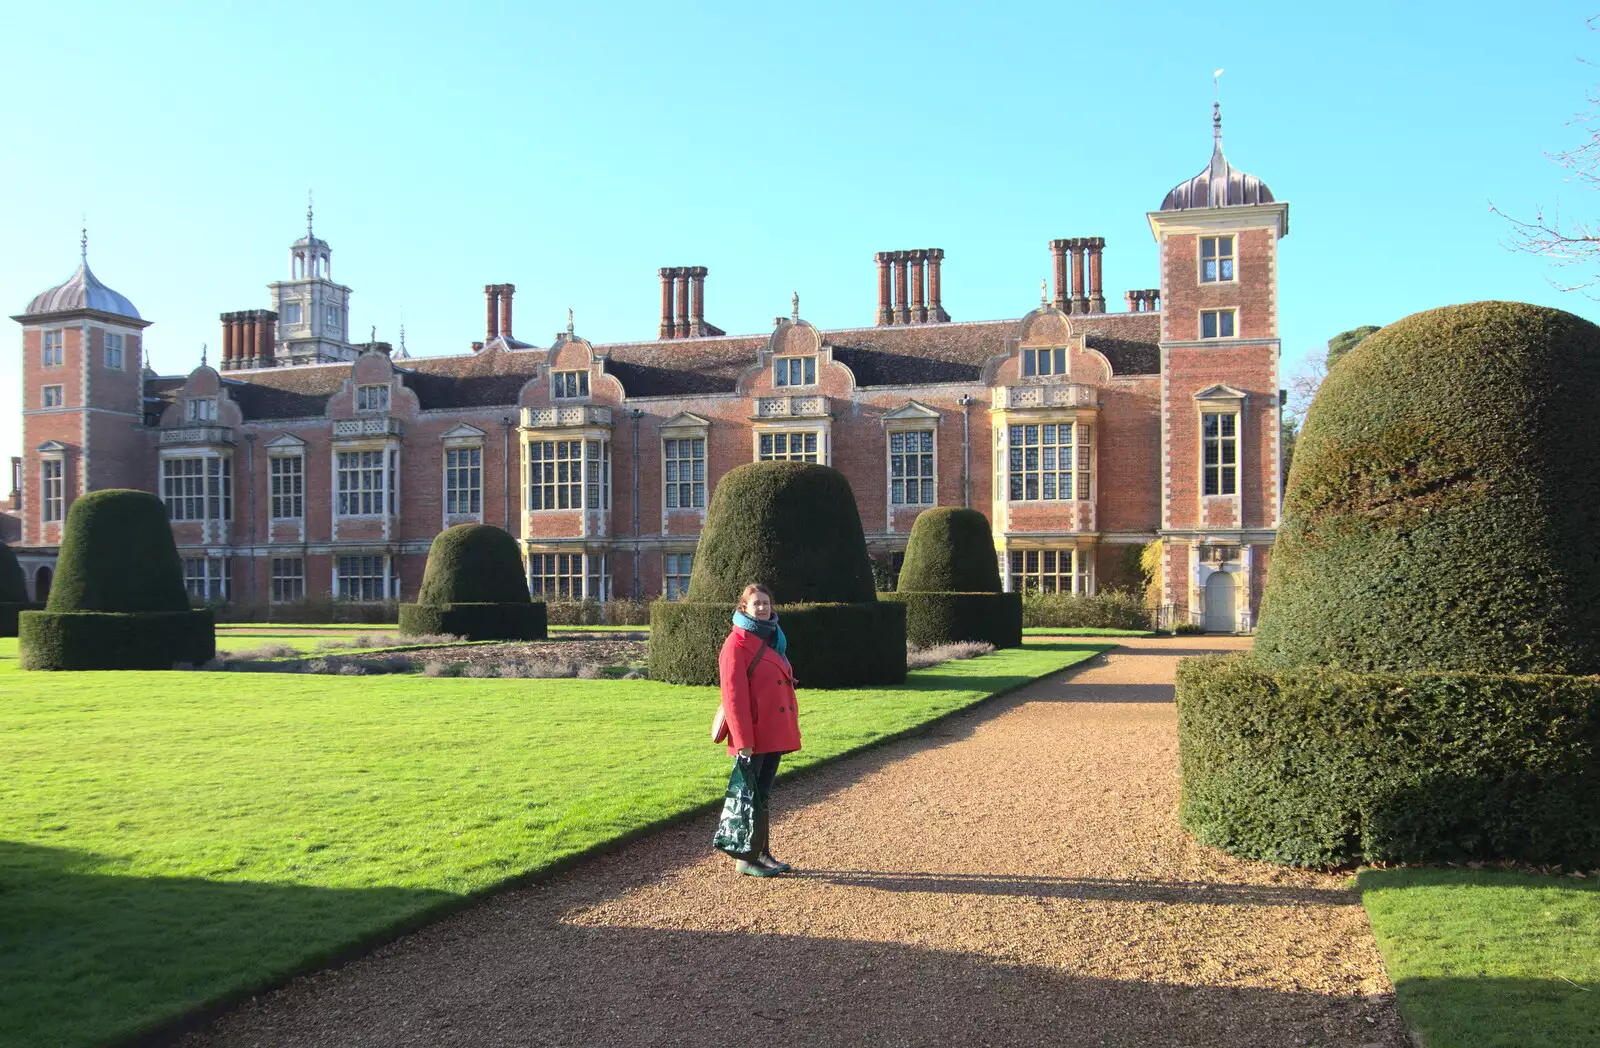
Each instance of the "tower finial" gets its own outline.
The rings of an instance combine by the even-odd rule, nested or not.
[[[798,323],[800,318],[799,307],[799,296],[796,290],[792,296],[792,318],[795,323]]]
[[[1042,277],[1040,282],[1041,296],[1041,307],[1048,306],[1049,300],[1047,285],[1047,278]]]
[[[307,230],[307,239],[310,240],[314,239],[313,232],[313,191],[311,187],[308,187]]]
[[[1222,133],[1221,129],[1222,125],[1220,110],[1220,77],[1225,70],[1219,68],[1213,73],[1214,87],[1213,118],[1214,142],[1215,148],[1220,150],[1221,146]]]
[[[569,337],[573,336],[575,331],[574,322],[574,313],[572,308],[568,306],[567,313],[567,333]]]
[[[80,244],[80,254],[81,260],[86,266],[87,260],[87,230],[86,213],[82,221]]]
[[[200,367],[208,367],[207,358],[207,343],[202,343],[202,349]]]

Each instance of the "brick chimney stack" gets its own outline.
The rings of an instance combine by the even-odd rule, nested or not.
[[[256,356],[256,367],[275,367],[276,325],[278,314],[271,311],[263,310]]]
[[[1136,289],[1125,292],[1128,311],[1133,312],[1158,311],[1160,299],[1159,289]]]
[[[501,336],[507,339],[513,339],[513,298],[516,285],[508,283],[499,286],[500,290],[499,295],[499,328]]]
[[[892,323],[893,317],[890,265],[891,261],[891,252],[878,252],[873,256],[878,268],[878,305],[876,326],[885,326]]]
[[[927,253],[929,302],[928,309],[930,322],[939,323],[949,322],[950,318],[942,306],[941,279],[941,265],[944,254],[943,249],[929,249]]]
[[[676,306],[675,337],[680,338],[690,337],[690,315],[689,294],[690,290],[689,271],[690,267],[675,267],[676,289]]]
[[[1088,311],[1094,313],[1104,313],[1106,309],[1106,301],[1103,293],[1102,280],[1102,257],[1105,241],[1103,237],[1093,237],[1086,241],[1089,257],[1089,294]]]
[[[706,334],[706,325],[704,317],[704,299],[705,279],[708,274],[708,269],[702,266],[688,267],[690,282],[690,336],[700,337]]]
[[[226,312],[220,314],[219,318],[222,324],[223,346],[222,351],[221,370],[229,370],[232,366],[232,361],[235,353],[233,313]]]
[[[928,312],[926,306],[925,279],[925,251],[919,249],[908,252],[908,258],[911,269],[910,273],[911,287],[911,315],[913,323],[924,324],[928,319]]]
[[[669,267],[658,268],[661,285],[661,311],[658,338],[662,340],[675,338],[674,301],[674,269]]]
[[[1052,254],[1055,289],[1053,307],[1063,312],[1070,312],[1070,305],[1068,285],[1067,253],[1069,241],[1065,239],[1056,239],[1049,242]]]
[[[499,285],[486,285],[484,289],[486,300],[486,337],[485,342],[491,341],[499,336]]]
[[[1085,277],[1084,250],[1086,245],[1084,238],[1072,238],[1067,241],[1067,247],[1070,252],[1072,295],[1067,312],[1075,314],[1088,313],[1088,300],[1085,290]]]
[[[892,323],[897,324],[910,324],[911,318],[908,296],[909,292],[908,251],[896,251],[891,254],[894,267],[896,300]]]

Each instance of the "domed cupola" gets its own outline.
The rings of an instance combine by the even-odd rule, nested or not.
[[[1214,150],[1209,164],[1197,175],[1177,185],[1166,195],[1159,210],[1164,211],[1270,204],[1276,201],[1267,185],[1258,178],[1233,167],[1225,157],[1222,146],[1220,104],[1214,103],[1213,121],[1214,133]]]
[[[22,316],[29,317],[84,311],[93,311],[138,320],[142,319],[138,311],[126,297],[102,283],[93,273],[87,262],[87,239],[85,235],[82,245],[80,266],[68,280],[37,295],[32,299]]]

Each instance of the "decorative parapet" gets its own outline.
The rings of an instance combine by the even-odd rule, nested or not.
[[[598,405],[564,405],[544,408],[523,407],[521,427],[527,429],[572,428],[588,426],[613,426],[613,413],[611,407]]]
[[[761,397],[756,400],[756,418],[807,418],[826,417],[828,413],[828,403],[826,397],[819,395],[788,395],[784,396]]]
[[[994,388],[992,398],[992,409],[1061,408],[1090,408],[1098,406],[1097,389],[1093,386],[1075,383],[1054,385],[1003,386]]]
[[[333,421],[333,438],[338,439],[371,437],[402,436],[400,420],[391,416],[338,420]]]
[[[170,447],[231,445],[235,444],[232,427],[213,425],[187,425],[176,428],[163,430],[160,435],[160,447]]]

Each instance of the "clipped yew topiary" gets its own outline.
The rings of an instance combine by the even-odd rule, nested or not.
[[[1600,448],[1590,435],[1588,418],[1600,397],[1600,328],[1564,311],[1517,303],[1483,302],[1415,314],[1371,335],[1339,362],[1317,395],[1298,442],[1252,655],[1187,662],[1178,675],[1184,825],[1197,837],[1240,854],[1310,866],[1371,860],[1501,859],[1591,863],[1600,859],[1600,706],[1595,679],[1600,663]]]
[[[1022,594],[1002,592],[995,548],[988,518],[979,511],[963,508],[935,508],[920,513],[912,526],[896,593],[882,595],[905,605],[907,612],[907,639],[919,647],[962,641],[988,642],[997,648],[1021,646],[1022,634]]]
[[[18,629],[18,614],[24,610],[37,610],[44,605],[29,601],[26,590],[26,584],[22,570],[9,546],[0,542],[0,637],[16,636]]]
[[[200,665],[215,657],[214,624],[210,609],[192,610],[184,588],[181,565],[163,502],[148,492],[108,488],[75,499],[65,521],[56,572],[48,602],[44,611],[23,611],[19,618],[19,654],[23,669],[87,670],[94,669],[170,669],[177,663]]]
[[[878,601],[854,495],[843,475],[830,467],[795,462],[762,462],[741,466],[722,478],[715,489],[695,557],[688,591],[683,602],[658,602],[651,607],[650,678],[685,684],[717,684],[717,658],[741,592],[748,583],[761,582],[773,591],[796,677],[805,687],[838,687],[901,683],[905,676],[905,610],[897,604]]]
[[[471,640],[538,640],[547,637],[546,605],[531,602],[516,539],[503,529],[481,524],[464,524],[445,529],[433,539],[417,603],[400,605],[399,624],[402,635],[456,634]]]

